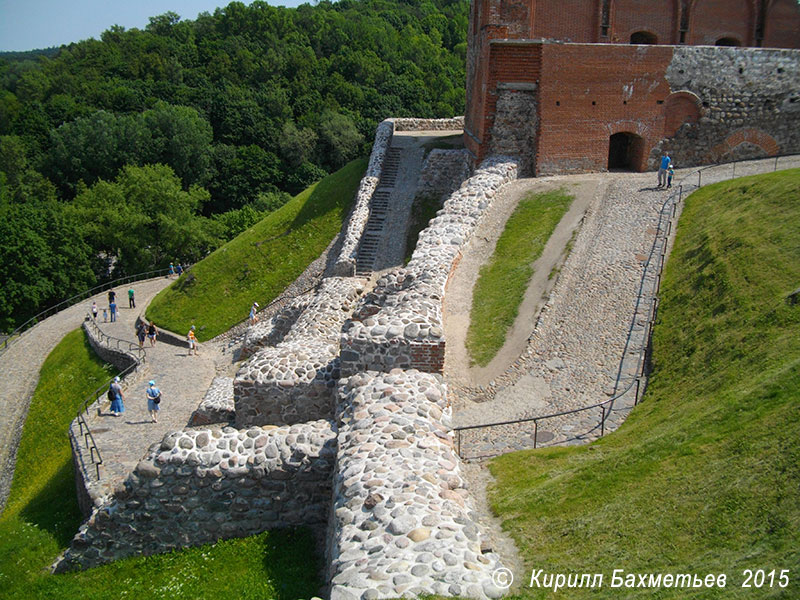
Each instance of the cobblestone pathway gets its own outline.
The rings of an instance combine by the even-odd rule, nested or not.
[[[100,474],[101,485],[107,491],[113,490],[114,485],[124,480],[153,443],[160,442],[167,433],[186,428],[192,413],[201,401],[217,371],[217,364],[222,362],[221,344],[201,343],[198,355],[188,355],[188,344],[174,345],[158,340],[153,348],[146,339],[145,348],[147,353],[145,367],[139,375],[124,391],[125,412],[119,418],[108,412],[109,404],[105,397],[101,398],[101,412],[90,410],[86,419],[103,459]],[[127,311],[117,323],[100,323],[99,328],[108,335],[135,343],[134,323],[136,316],[133,311]],[[163,393],[157,423],[153,423],[148,412],[145,392],[152,379]]]
[[[2,467],[0,474],[0,507],[4,506],[13,476],[17,447],[31,397],[38,382],[40,368],[48,355],[66,334],[80,327],[91,306],[92,299],[96,300],[99,307],[107,305],[107,292],[103,292],[46,319],[25,333],[0,356],[0,460]],[[139,308],[134,310],[127,308],[127,286],[116,289],[120,302],[120,330],[123,320],[134,319],[139,312],[169,281],[163,277],[132,284]],[[117,328],[117,323],[107,325]],[[66,435],[66,431],[57,433]],[[116,335],[112,330],[109,335]]]
[[[660,211],[669,194],[655,187],[655,173],[597,175],[612,179],[605,194],[588,206],[585,222],[524,351],[518,359],[487,386],[477,390],[458,389],[454,424],[464,426],[508,421],[568,411],[598,404],[634,384],[639,353],[646,339],[646,324],[656,284],[655,261],[642,281],[649,255],[660,255],[665,239],[658,240]],[[603,409],[593,409],[540,422],[537,430],[533,423],[507,425],[462,432],[460,441],[464,457],[489,456],[534,446],[534,435],[538,445],[582,443],[599,436]],[[775,159],[755,161],[705,170],[699,180],[693,169],[684,171],[683,196],[703,185],[745,175],[774,171]],[[605,423],[605,432],[615,430],[624,420],[634,403],[635,387],[616,402]],[[800,166],[800,156],[779,160],[780,170]],[[666,218],[661,221],[661,236],[666,232]],[[644,293],[639,300],[640,285]]]

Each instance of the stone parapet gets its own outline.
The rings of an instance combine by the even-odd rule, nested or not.
[[[199,406],[193,413],[189,422],[191,426],[200,426],[221,423],[229,423],[233,421],[235,416],[235,410],[233,396],[233,379],[229,377],[215,377]]]
[[[56,572],[89,568],[124,557],[154,554],[228,538],[252,535],[274,528],[304,526],[321,528],[326,522],[330,504],[332,470],[335,459],[336,431],[329,421],[317,421],[283,428],[254,428],[243,431],[233,429],[180,431],[170,434],[153,446],[125,482],[94,511],[73,539],[70,546],[54,566]]]
[[[446,388],[440,377],[422,372],[395,370],[388,373],[360,373],[340,382],[337,413],[338,447],[333,483],[333,505],[327,543],[332,600],[392,598],[434,594],[472,598],[499,598],[504,593],[492,583],[492,572],[502,566],[495,554],[481,552],[481,532],[472,517],[472,502],[463,479],[446,408]]]
[[[344,232],[342,244],[338,258],[334,264],[332,271],[334,275],[345,277],[355,275],[355,270],[358,247],[369,217],[371,198],[378,186],[386,153],[391,144],[395,126],[391,120],[385,120],[378,125],[366,173],[362,179],[358,190],[353,208]]]
[[[378,281],[374,290],[365,296],[349,321],[344,324],[341,343],[341,359],[342,377],[368,370],[388,370],[394,368],[414,368],[430,372],[443,372],[444,338],[442,312],[442,303],[448,278],[464,244],[468,241],[481,217],[489,207],[497,191],[517,176],[517,162],[505,157],[493,157],[485,161],[474,175],[446,200],[438,214],[420,234],[416,248],[407,267],[390,272]]]
[[[361,279],[332,277],[324,279],[309,301],[308,305],[289,332],[279,344],[259,350],[238,372],[234,381],[234,399],[237,427],[266,424],[279,425],[332,417],[335,385],[339,375],[339,339],[342,325],[352,312],[363,289],[364,283]]]
[[[458,116],[458,117],[438,119],[404,118],[394,118],[388,120],[393,122],[395,131],[451,131],[462,130],[464,127],[464,116]]]
[[[90,325],[88,321],[84,321],[83,328],[90,345],[97,355],[104,361],[114,366],[120,371],[124,371],[132,367],[136,367],[135,371],[138,371],[140,364],[138,357],[131,352],[119,348],[103,339],[103,337],[96,334],[95,328]]]

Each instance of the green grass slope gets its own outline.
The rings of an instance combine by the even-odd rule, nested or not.
[[[469,327],[466,338],[466,347],[474,364],[486,366],[505,343],[506,334],[513,324],[533,273],[532,264],[541,254],[552,233],[571,204],[573,197],[561,189],[549,192],[529,194],[521,200],[507,222],[505,228],[498,241],[493,255],[487,264],[481,267],[474,291]]]
[[[200,341],[211,339],[247,317],[252,303],[256,301],[263,307],[275,298],[305,270],[309,264],[321,254],[338,232],[351,207],[358,185],[368,163],[364,158],[352,162],[301,193],[257,224],[195,265],[192,270],[154,298],[147,310],[147,318],[170,331],[184,333],[193,325],[197,326],[197,336]]]
[[[588,446],[513,453],[494,460],[490,466],[498,481],[489,494],[494,507],[520,548],[528,570],[519,598],[800,598],[800,305],[790,306],[784,297],[800,285],[800,169],[763,176],[740,179],[704,188],[688,199],[662,285],[662,302],[654,339],[654,369],[645,399],[616,433]],[[610,588],[613,569],[639,574],[658,573],[727,574],[726,589]],[[545,573],[604,573],[602,589],[548,590],[529,587],[531,569],[543,569]],[[742,588],[746,569],[776,571],[760,588]],[[789,569],[789,587],[779,588],[780,570]]]
[[[47,568],[68,544],[83,520],[77,505],[67,429],[84,399],[113,374],[96,358],[80,329],[66,336],[48,357],[42,368],[20,443],[17,465],[8,502],[0,520],[0,598],[25,600],[134,598],[138,600],[169,598],[192,600],[227,596],[246,599],[277,598],[287,600],[314,596],[319,586],[313,539],[309,532],[287,530],[149,557],[128,559],[83,572],[60,575],[48,574]]]

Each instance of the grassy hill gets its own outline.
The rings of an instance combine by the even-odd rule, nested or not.
[[[0,518],[0,598],[20,600],[63,598],[101,599],[126,597],[140,599],[183,598],[216,598],[230,594],[243,599],[311,597],[319,587],[313,538],[307,530],[284,530],[148,557],[131,558],[82,572],[52,575],[46,569],[69,543],[83,519],[77,505],[69,441],[66,432],[84,398],[115,373],[97,358],[80,330],[75,330],[64,338],[45,361],[23,430],[14,479],[7,504]]]
[[[800,169],[763,176],[745,178],[704,188],[688,199],[662,285],[661,311],[654,337],[654,368],[644,401],[617,432],[588,446],[512,453],[494,460],[490,468],[498,480],[490,493],[492,504],[521,551],[528,570],[519,598],[799,598],[800,590],[800,305],[790,306],[784,298],[800,284]],[[613,569],[639,574],[658,573],[727,574],[726,589],[610,588]],[[604,573],[602,589],[547,590],[528,587],[531,569],[543,569],[545,573]],[[745,569],[775,571],[773,587],[742,588]],[[781,569],[790,569],[787,589],[777,586]]]
[[[260,222],[198,263],[174,284],[160,293],[148,307],[147,317],[166,329],[183,334],[196,324],[200,341],[211,339],[247,317],[251,305],[255,300],[263,307],[276,297],[303,272],[310,263],[320,255],[339,231],[349,211],[367,162],[364,158],[352,162],[304,191]]]

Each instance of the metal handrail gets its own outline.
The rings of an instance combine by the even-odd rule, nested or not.
[[[660,211],[657,229],[660,233],[666,209],[672,202],[672,206],[663,237],[656,235],[642,274],[636,304],[623,351],[612,397],[596,404],[567,411],[507,421],[457,427],[452,428],[456,435],[457,454],[462,458],[461,447],[461,432],[464,431],[534,422],[533,448],[538,448],[538,425],[541,421],[600,408],[601,412],[600,422],[584,434],[600,429],[600,437],[604,437],[606,420],[613,408],[614,402],[624,396],[635,386],[634,406],[638,405],[646,386],[647,359],[652,350],[652,333],[658,310],[659,299],[657,295],[660,289],[661,279],[666,260],[666,248],[672,228],[672,221],[676,215],[678,204],[683,201],[683,184],[690,176],[698,175],[697,189],[701,187],[702,172],[728,164],[733,164],[731,180],[735,178],[735,164],[743,162],[750,162],[757,159],[744,159],[736,161],[720,163],[703,167],[682,177],[679,185],[676,181],[676,188],[664,202]],[[651,304],[648,311],[647,328],[645,341],[637,354],[636,375],[621,392],[617,392],[625,362],[625,356],[632,339],[639,307],[645,298],[643,292],[649,269],[656,253],[660,239],[664,242],[658,257],[659,261]],[[774,158],[773,172],[777,171],[778,159],[785,157],[796,157],[798,154],[781,154],[770,158]],[[490,454],[479,457],[484,458],[496,455]],[[641,385],[644,379],[645,386]]]
[[[83,300],[107,289],[140,280],[158,277],[162,275],[169,274],[169,268],[164,268],[145,272],[123,277],[107,282],[98,285],[73,296],[63,301],[40,312],[26,321],[9,334],[2,342],[0,349],[0,354],[3,352],[26,331],[36,325],[42,320],[59,312]],[[188,271],[190,267],[187,267],[184,272]]]
[[[99,400],[113,382],[113,377],[97,388],[84,401],[76,416],[79,427],[79,432],[83,439],[85,448],[89,450],[89,458],[91,463],[95,465],[98,481],[100,477],[100,467],[103,463],[102,455],[95,441],[88,423],[85,418],[89,411],[89,407]],[[137,369],[146,362],[146,350],[134,343],[107,335],[102,331],[94,320],[89,316],[87,321],[102,343],[106,340],[110,342],[115,341],[120,350],[120,343],[128,344],[128,352],[136,351],[135,362],[115,376],[123,379],[129,374]]]

